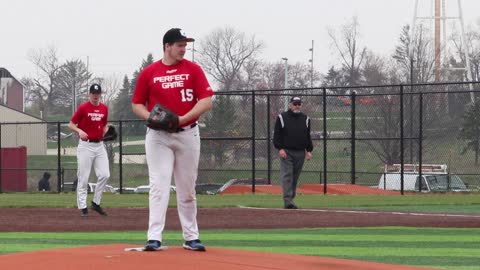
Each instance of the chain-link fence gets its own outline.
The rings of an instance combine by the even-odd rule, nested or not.
[[[480,108],[479,102],[474,102],[480,85],[476,83],[448,83],[442,84],[404,85],[333,88],[290,89],[225,92],[215,92],[213,109],[201,117],[199,124],[202,140],[202,145],[197,186],[197,192],[216,193],[234,186],[240,186],[250,192],[279,188],[281,184],[279,178],[279,162],[277,151],[272,144],[274,126],[277,115],[286,110],[291,95],[299,96],[305,101],[302,110],[312,119],[311,133],[314,145],[313,159],[305,163],[299,182],[300,188],[305,185],[319,193],[328,192],[328,187],[341,187],[348,190],[361,187],[376,190],[392,190],[396,192],[415,191],[479,191],[480,183],[479,157],[480,153],[480,118],[475,116],[476,105]],[[76,153],[78,138],[67,127],[67,122],[37,122],[33,123],[0,123],[1,191],[38,191],[38,182],[47,171],[50,175],[51,191],[59,192],[75,190],[77,164]],[[148,191],[148,173],[145,156],[144,138],[146,129],[143,121],[134,120],[111,121],[121,136],[113,143],[106,143],[110,164],[111,176],[109,183],[112,192],[137,192]],[[92,170],[90,182],[95,183],[95,175]]]

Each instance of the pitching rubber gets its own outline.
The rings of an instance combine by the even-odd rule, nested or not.
[[[146,247],[132,247],[128,248],[125,248],[124,251],[146,251],[145,248]],[[155,251],[161,251],[166,250],[169,248],[166,246],[162,246],[157,250]]]

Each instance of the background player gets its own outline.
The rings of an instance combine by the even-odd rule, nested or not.
[[[201,115],[212,108],[212,90],[201,67],[194,63],[185,59],[187,42],[193,42],[194,38],[188,38],[176,27],[166,32],[163,38],[163,45],[164,57],[160,60],[147,67],[140,73],[132,99],[132,107],[135,114],[142,119],[147,120],[152,109],[157,103],[179,115],[179,131],[172,133],[162,130],[147,128],[145,148],[149,174],[150,191],[149,196],[149,219],[148,240],[144,250],[151,251],[160,250],[169,198],[172,172],[175,180],[179,218],[182,226],[185,249],[197,251],[205,251],[205,247],[199,239],[199,232],[196,219],[197,209],[195,189],[200,151],[200,140],[197,120]]]
[[[105,147],[101,139],[107,131],[108,107],[100,101],[102,93],[100,84],[92,84],[89,89],[89,101],[81,104],[71,119],[68,127],[73,131],[77,133],[80,139],[77,150],[77,176],[78,180],[77,189],[77,203],[78,207],[81,211],[81,216],[84,217],[88,216],[87,200],[88,186],[88,181],[92,165],[93,165],[96,175],[98,179],[91,205],[91,209],[104,216],[108,215],[100,206],[103,191],[110,176],[108,157]]]

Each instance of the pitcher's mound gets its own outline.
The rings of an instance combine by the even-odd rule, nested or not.
[[[174,247],[170,246],[168,250],[157,252],[127,252],[123,250],[132,244],[113,244],[111,245],[102,245],[73,248],[57,249],[1,255],[0,260],[0,269],[29,270],[33,269],[40,270],[87,270],[94,269],[111,270],[151,269],[202,270],[228,270],[244,270],[267,269],[290,270],[294,269],[311,270],[338,270],[342,269],[357,270],[413,270],[428,269],[416,267],[403,266],[339,259],[311,256],[292,255],[273,253],[232,250],[207,247],[207,252],[197,252],[184,250],[180,247]]]

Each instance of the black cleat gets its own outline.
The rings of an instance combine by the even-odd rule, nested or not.
[[[85,209],[81,209],[80,212],[80,216],[83,217],[88,217],[88,208],[83,208]]]
[[[106,216],[107,216],[107,213],[100,207],[101,206],[97,204],[92,201],[91,209],[95,211],[101,215]]]
[[[289,204],[284,207],[286,209],[298,209],[298,207],[294,204]]]

